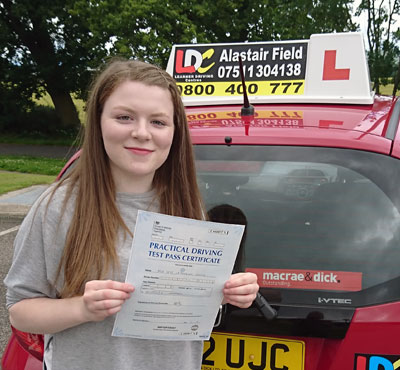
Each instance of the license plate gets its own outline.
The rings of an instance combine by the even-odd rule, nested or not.
[[[248,370],[274,370],[278,369],[295,370],[304,370],[305,343],[301,341],[283,339],[266,337],[216,333],[213,333],[209,340],[204,343],[202,370],[229,370],[233,369]]]

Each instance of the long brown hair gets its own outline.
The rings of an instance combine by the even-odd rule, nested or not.
[[[170,75],[156,66],[138,61],[118,59],[111,61],[92,83],[87,106],[87,119],[81,155],[77,164],[73,169],[57,186],[55,190],[64,183],[68,184],[65,204],[71,197],[72,193],[76,194],[74,213],[67,235],[65,246],[58,270],[58,277],[62,273],[64,277],[64,283],[61,293],[62,298],[82,294],[86,281],[105,278],[109,272],[118,267],[118,258],[116,250],[117,233],[119,228],[130,234],[116,206],[116,194],[115,185],[111,174],[109,160],[104,148],[100,124],[102,110],[107,99],[121,83],[128,80],[135,81],[169,90],[174,108],[174,135],[172,145],[167,160],[156,172],[152,183],[159,201],[161,213],[197,219],[203,218],[205,214],[196,180],[193,152],[185,113],[178,88]]]

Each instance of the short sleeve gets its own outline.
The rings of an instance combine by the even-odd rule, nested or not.
[[[9,271],[4,281],[7,290],[6,297],[6,302],[7,308],[24,299],[31,298],[42,297],[57,298],[57,291],[54,285],[55,281],[56,273],[64,244],[63,228],[59,228],[60,212],[62,205],[57,192],[49,203],[50,189],[37,200],[28,213],[21,225],[14,242],[14,251],[13,260]]]

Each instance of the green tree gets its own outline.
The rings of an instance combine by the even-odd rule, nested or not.
[[[354,26],[351,20],[351,0],[188,0],[184,2],[172,0],[0,0],[0,37],[2,89],[11,89],[27,99],[34,93],[39,95],[47,91],[51,97],[63,127],[77,126],[80,122],[71,97],[72,92],[84,97],[92,74],[99,64],[114,55],[137,58],[166,66],[172,44],[199,42],[267,41],[308,38],[312,33],[353,30]]]
[[[398,61],[397,62],[397,66],[395,69],[393,83],[393,88],[392,95],[395,96],[397,91],[400,90],[400,86],[399,88],[400,82],[400,52],[397,46],[400,40],[400,28],[399,28],[394,32],[393,37],[393,41],[395,44],[396,57]]]
[[[398,58],[399,50],[396,44],[398,38],[393,30],[394,23],[394,16],[400,12],[400,0],[388,0],[387,7],[383,1],[367,0],[362,0],[357,10],[356,15],[367,12],[367,28],[368,50],[368,58],[371,77],[373,84],[373,89],[376,93],[380,93],[380,84],[386,85],[396,75],[396,58]],[[395,82],[395,87],[393,93],[395,93],[397,87]]]
[[[88,7],[88,0],[75,0],[73,13],[85,19],[91,31],[95,35],[105,33],[109,35],[109,42],[106,46],[110,57],[115,56],[132,57],[158,64],[165,67],[173,43],[190,43],[195,39],[197,30],[195,24],[187,17],[186,8],[187,4],[175,1],[163,0],[92,0]]]
[[[31,90],[39,96],[47,91],[50,95],[63,128],[78,127],[80,123],[70,92],[81,93],[86,86],[90,75],[90,61],[97,51],[89,30],[82,19],[71,14],[70,9],[74,1],[52,0],[31,1],[27,0],[1,0],[0,5],[0,28],[2,35],[0,41],[3,63],[8,68],[2,69],[2,83],[4,79],[12,81],[14,86],[18,86],[20,90]]]
[[[309,38],[311,34],[317,33],[354,30],[355,26],[351,19],[351,6],[354,0],[238,0],[233,2],[228,0],[204,1],[200,2],[193,0],[185,3],[188,18],[196,25],[197,34],[207,41],[217,42],[254,41],[271,41]]]
[[[32,109],[32,105],[31,98],[33,91],[28,82],[23,84],[16,82],[15,79],[10,79],[11,75],[16,74],[14,76],[23,77],[17,73],[16,69],[20,70],[22,67],[17,67],[8,64],[6,60],[0,58],[0,69],[2,72],[2,80],[0,84],[0,130],[8,130],[12,128],[10,123],[14,123],[17,118],[16,115],[22,112]]]
[[[355,26],[351,20],[351,7],[353,0],[214,0],[188,0],[183,2],[176,0],[127,0],[116,1],[92,0],[89,8],[87,0],[76,0],[74,11],[86,20],[93,34],[107,31],[112,42],[108,46],[111,55],[133,56],[165,66],[167,62],[172,44],[189,43],[256,41],[267,41],[308,38],[312,33],[355,30]]]
[[[0,0],[0,14],[1,88],[5,94],[11,88],[14,95],[24,90],[24,100],[29,106],[29,100],[32,94],[40,95],[48,91],[57,113],[64,128],[75,127],[80,124],[77,113],[70,93],[75,93],[79,97],[84,98],[92,75],[101,62],[112,56],[132,57],[155,62],[165,67],[168,55],[173,42],[189,42],[194,38],[195,30],[192,24],[180,10],[180,6],[172,7],[167,1],[141,0],[41,0],[40,2],[28,0]]]

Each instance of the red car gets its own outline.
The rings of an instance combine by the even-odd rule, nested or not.
[[[400,136],[399,130],[400,100],[375,95],[371,93],[361,34],[313,35],[310,40],[289,42],[174,46],[168,69],[181,86],[196,155],[198,178],[211,220],[246,224],[246,233],[234,269],[256,272],[261,293],[251,308],[239,309],[228,305],[221,310],[212,337],[205,343],[202,370],[256,369],[278,370],[392,370],[400,368],[400,348],[397,341],[400,330],[400,274],[398,266],[400,255]],[[15,331],[3,356],[3,369],[40,369],[40,336],[25,336]],[[242,61],[245,84],[254,113],[246,102],[242,108],[244,86],[240,79],[239,57]]]

